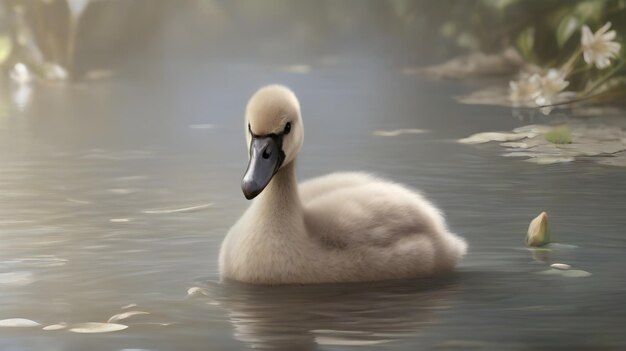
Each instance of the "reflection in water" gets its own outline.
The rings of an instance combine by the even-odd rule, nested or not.
[[[332,284],[272,287],[268,286],[254,286],[231,282],[211,285],[207,290],[211,299],[224,307],[233,326],[234,337],[254,348],[293,350],[317,349],[317,345],[376,345],[404,338],[415,337],[427,326],[437,322],[437,311],[449,307],[457,289],[456,278],[450,277],[434,281],[424,280],[395,281],[351,284]]]
[[[32,98],[33,87],[27,84],[19,84],[13,87],[12,95],[12,99],[15,106],[18,111],[22,111],[27,108]]]

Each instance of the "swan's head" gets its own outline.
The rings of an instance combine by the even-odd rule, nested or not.
[[[242,189],[246,199],[251,199],[257,196],[269,183],[274,175],[279,171],[281,167],[294,161],[302,145],[304,134],[300,111],[300,105],[295,95],[289,88],[279,85],[271,85],[259,89],[251,98],[247,104],[245,122],[247,144],[249,151],[249,163],[242,181]]]

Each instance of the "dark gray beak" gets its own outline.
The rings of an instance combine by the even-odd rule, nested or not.
[[[282,150],[282,136],[272,135],[265,136],[253,136],[250,147],[250,156],[248,166],[242,181],[242,189],[246,199],[251,200],[261,193],[281,166],[284,159],[284,154]]]

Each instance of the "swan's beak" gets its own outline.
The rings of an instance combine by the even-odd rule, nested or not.
[[[248,166],[242,181],[242,189],[246,199],[250,200],[257,196],[269,183],[282,164],[284,158],[284,154],[280,144],[282,144],[281,136],[272,135],[260,137],[254,136],[251,141],[250,148],[250,156]]]

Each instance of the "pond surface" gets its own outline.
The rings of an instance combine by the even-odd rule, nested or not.
[[[463,83],[435,81],[404,75],[396,63],[357,56],[333,60],[313,59],[304,67],[286,67],[243,61],[157,63],[148,73],[137,64],[103,80],[62,85],[38,83],[20,87],[6,81],[2,84],[0,132],[0,319],[27,318],[43,325],[30,328],[0,328],[0,350],[238,350],[247,348],[333,350],[361,349],[382,350],[444,349],[521,350],[625,349],[626,297],[626,177],[623,169],[584,162],[545,166],[500,157],[498,145],[468,146],[453,142],[474,133],[489,130],[507,130],[531,123],[513,118],[509,108],[460,105],[452,97],[472,90]],[[467,239],[470,251],[455,274],[446,278],[338,285],[258,287],[218,282],[217,255],[223,236],[248,205],[238,185],[246,165],[243,112],[247,99],[260,86],[277,81],[291,86],[302,101],[306,138],[298,166],[300,180],[339,170],[365,170],[420,189],[445,211],[452,230]],[[108,334],[77,334],[67,330],[43,331],[42,326],[59,323],[106,322],[112,315],[130,311],[150,312],[121,320],[130,328]],[[553,240],[561,243],[548,252],[531,252],[522,245],[529,221],[542,211],[549,213]],[[544,273],[556,261],[593,274],[579,278]],[[430,132],[389,137],[372,135],[373,130],[393,130],[403,128],[425,129]],[[192,297],[186,292],[193,287],[202,288]]]

